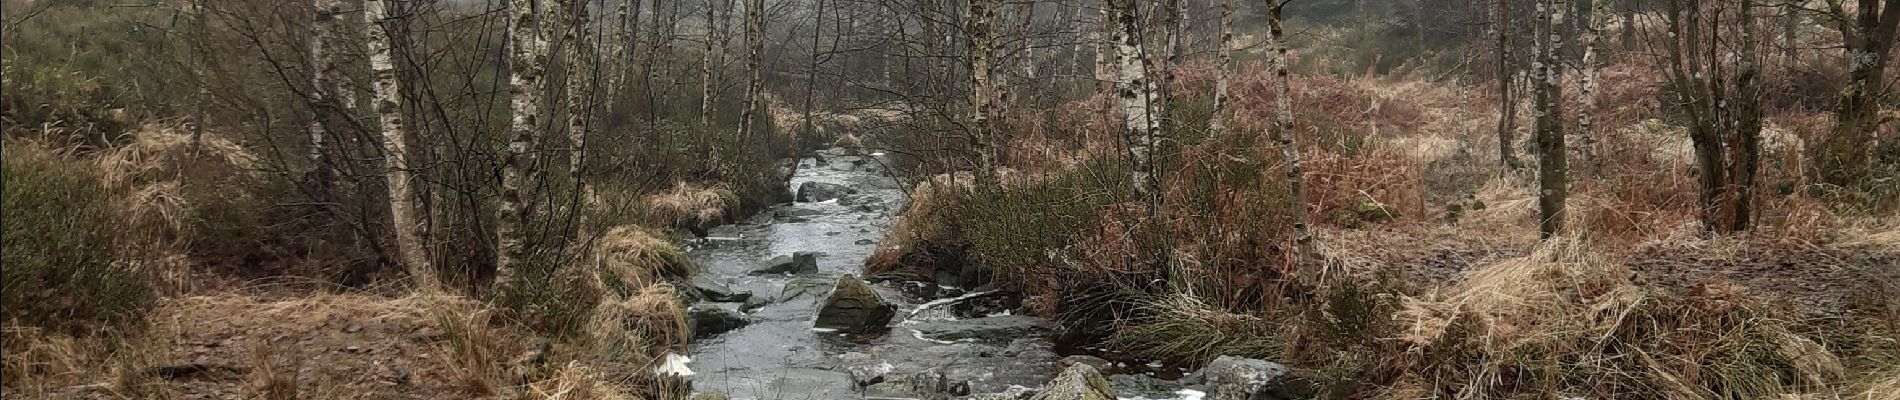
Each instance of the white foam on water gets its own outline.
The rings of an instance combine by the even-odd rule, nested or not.
[[[912,335],[914,338],[928,342],[947,345],[957,343],[954,341],[949,341],[932,339],[924,337],[920,331],[911,328]]]
[[[1157,399],[1144,396],[1126,397],[1119,397],[1118,400],[1204,400],[1207,393],[1191,389],[1181,389],[1174,392],[1175,397],[1166,397]]]

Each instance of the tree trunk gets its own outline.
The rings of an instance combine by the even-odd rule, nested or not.
[[[1497,131],[1499,142],[1500,162],[1506,170],[1516,170],[1522,166],[1514,150],[1517,101],[1514,96],[1515,72],[1511,40],[1513,28],[1510,10],[1511,0],[1493,0],[1492,15],[1492,22],[1496,43],[1496,77],[1500,98],[1500,115],[1497,125]]]
[[[1887,61],[1895,41],[1896,26],[1900,26],[1900,0],[1875,0],[1858,0],[1856,15],[1852,18],[1844,11],[1840,0],[1828,0],[1830,10],[1841,23],[1841,30],[1845,38],[1848,79],[1840,93],[1835,109],[1837,120],[1832,133],[1820,148],[1821,154],[1817,156],[1825,181],[1843,186],[1857,184],[1868,175],[1874,152],[1869,144],[1881,124],[1879,112]]]
[[[992,57],[993,52],[994,24],[997,4],[996,0],[969,0],[966,18],[966,32],[972,40],[967,53],[967,68],[971,76],[968,104],[970,116],[970,134],[967,141],[974,157],[976,176],[979,182],[995,183],[996,159],[991,136],[994,130],[991,125],[996,109],[996,90],[993,79],[994,67]]]
[[[1218,43],[1217,70],[1209,128],[1211,137],[1218,137],[1224,135],[1226,129],[1228,116],[1226,110],[1229,105],[1229,89],[1232,59],[1233,15],[1233,0],[1221,0],[1220,30]]]
[[[1561,233],[1565,216],[1565,202],[1568,194],[1567,167],[1562,122],[1561,70],[1558,65],[1563,41],[1562,36],[1566,0],[1539,0],[1537,13],[1536,58],[1533,74],[1533,95],[1536,130],[1535,135],[1539,156],[1538,192],[1540,238],[1548,239]]]
[[[1733,182],[1731,191],[1732,203],[1731,230],[1744,231],[1751,228],[1754,213],[1752,200],[1758,167],[1763,115],[1761,101],[1763,93],[1760,63],[1762,59],[1759,48],[1759,40],[1756,34],[1756,0],[1741,0],[1739,65],[1735,82],[1734,98],[1735,110],[1732,114],[1731,130],[1733,134],[1730,177]]]
[[[404,101],[400,82],[392,56],[392,49],[400,47],[397,42],[401,38],[391,35],[386,25],[395,23],[388,18],[387,4],[385,0],[365,0],[363,4],[370,70],[373,77],[374,97],[373,104],[379,120],[382,133],[392,224],[400,261],[418,289],[428,293],[441,290],[439,279],[421,240],[422,226],[415,211],[421,201],[412,185],[412,178],[405,121],[402,114]]]
[[[753,138],[753,129],[756,110],[759,106],[762,89],[761,55],[763,47],[763,0],[747,0],[745,21],[746,37],[748,82],[744,107],[741,114],[738,136],[739,143],[749,143]]]
[[[543,75],[547,61],[547,42],[539,28],[542,21],[535,7],[536,0],[509,0],[509,59],[511,110],[512,114],[509,139],[504,161],[502,183],[496,224],[497,240],[496,274],[493,287],[506,291],[518,277],[520,265],[529,255],[524,238],[532,212],[524,204],[532,187],[538,185],[537,156],[542,103]]]
[[[1115,33],[1118,97],[1124,118],[1125,137],[1136,193],[1152,203],[1158,198],[1151,154],[1160,129],[1159,97],[1157,84],[1151,75],[1152,63],[1147,57],[1142,43],[1140,18],[1134,0],[1106,0],[1119,28]]]
[[[704,45],[701,63],[701,106],[699,112],[699,123],[701,127],[709,129],[711,125],[710,117],[715,104],[714,91],[716,87],[713,72],[718,61],[717,54],[723,51],[723,47],[715,51],[715,35],[714,20],[716,22],[714,1],[706,1],[704,5],[704,17],[706,21],[706,31],[704,35]]]
[[[1276,105],[1275,115],[1270,133],[1281,149],[1287,186],[1287,196],[1285,200],[1295,237],[1295,262],[1297,277],[1302,283],[1309,286],[1319,286],[1324,275],[1323,264],[1316,261],[1316,239],[1310,229],[1308,211],[1304,194],[1304,177],[1301,165],[1300,146],[1293,131],[1292,96],[1290,89],[1289,52],[1281,19],[1282,11],[1288,0],[1270,0],[1268,12],[1268,41]]]
[[[312,177],[325,195],[334,173],[331,163],[328,139],[333,134],[330,130],[338,120],[349,117],[349,112],[355,103],[354,94],[346,84],[346,78],[342,76],[347,64],[340,49],[350,41],[344,31],[343,15],[346,11],[342,0],[316,0],[313,4],[313,31],[308,40],[308,51],[312,65],[311,116],[308,128],[310,138],[309,159],[312,164]]]
[[[584,91],[587,75],[583,69],[583,43],[587,34],[586,27],[589,21],[586,1],[566,0],[556,0],[552,6],[565,11],[558,21],[564,24],[562,43],[564,53],[566,120],[566,128],[569,141],[569,176],[573,181],[575,193],[582,196],[587,192],[587,181],[583,176],[585,163],[588,94]],[[577,203],[572,211],[577,217],[583,214]],[[573,224],[577,234],[582,224]]]
[[[1594,129],[1594,114],[1599,105],[1596,93],[1597,81],[1602,65],[1599,44],[1608,18],[1607,7],[1608,0],[1592,0],[1587,22],[1582,31],[1581,45],[1584,52],[1581,60],[1579,89],[1580,107],[1577,114],[1578,125],[1576,130],[1578,153],[1586,169],[1585,174],[1593,175],[1601,171],[1596,145],[1596,133]]]

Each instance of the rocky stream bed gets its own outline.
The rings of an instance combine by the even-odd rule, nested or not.
[[[1087,344],[1055,345],[1056,325],[1040,318],[1011,314],[1008,308],[987,304],[992,292],[952,287],[918,289],[919,282],[867,282],[855,276],[906,200],[897,182],[881,173],[879,155],[859,155],[836,147],[802,160],[790,184],[799,191],[796,202],[771,208],[740,222],[711,229],[706,237],[692,242],[690,254],[704,269],[690,282],[701,299],[689,307],[696,338],[682,368],[675,367],[702,397],[740,399],[1287,399],[1282,366],[1258,360],[1224,358],[1200,371],[1153,374],[1152,365],[1130,365],[1084,354],[1059,354],[1057,349],[1087,349]]]

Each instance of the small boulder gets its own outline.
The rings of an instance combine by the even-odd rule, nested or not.
[[[789,256],[782,255],[771,259],[761,264],[760,268],[753,270],[748,274],[752,275],[793,274],[817,272],[816,257],[821,253],[813,252],[797,252]]]
[[[809,181],[801,184],[797,190],[796,200],[800,202],[822,202],[841,198],[847,195],[856,194],[857,190],[844,185],[821,182]],[[852,165],[847,162],[842,165]],[[834,162],[833,166],[840,165]]]
[[[687,312],[692,333],[694,338],[704,338],[741,328],[750,323],[745,318],[731,311],[721,308],[709,307],[707,308],[691,308]]]
[[[1085,364],[1077,364],[1070,366],[1054,379],[1043,387],[1031,400],[1113,400],[1117,399],[1108,382],[1096,369]]]
[[[1284,365],[1257,359],[1222,355],[1200,371],[1211,390],[1212,400],[1284,400],[1308,398],[1307,393],[1290,375],[1290,370]]]
[[[896,306],[886,302],[867,284],[852,275],[845,275],[839,279],[829,295],[820,304],[814,324],[814,328],[827,329],[858,333],[878,331],[885,328],[895,314]]]
[[[738,292],[706,275],[700,274],[688,279],[687,284],[707,301],[716,302],[744,302],[753,296],[751,292]]]

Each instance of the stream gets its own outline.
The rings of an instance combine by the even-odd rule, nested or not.
[[[876,334],[848,334],[812,329],[818,303],[842,275],[857,275],[906,201],[898,182],[881,174],[875,155],[858,158],[834,149],[817,153],[831,160],[804,158],[790,183],[793,189],[809,181],[845,185],[858,191],[844,199],[816,202],[796,202],[769,208],[740,222],[713,228],[706,237],[690,244],[689,255],[702,266],[701,274],[736,291],[773,301],[763,306],[741,312],[741,303],[697,302],[691,308],[717,307],[739,313],[750,323],[737,329],[696,339],[690,347],[690,378],[694,391],[723,393],[732,399],[875,399],[940,398],[989,393],[1016,393],[1042,385],[1061,371],[1048,323],[1036,318],[998,313],[992,317],[960,319],[934,307],[952,300],[907,296],[898,283],[873,283],[873,289],[898,308],[887,332]],[[765,260],[798,252],[817,252],[815,273],[750,275]],[[1123,399],[1181,398],[1164,386],[1152,397],[1119,391]],[[951,296],[962,293],[945,287]]]

